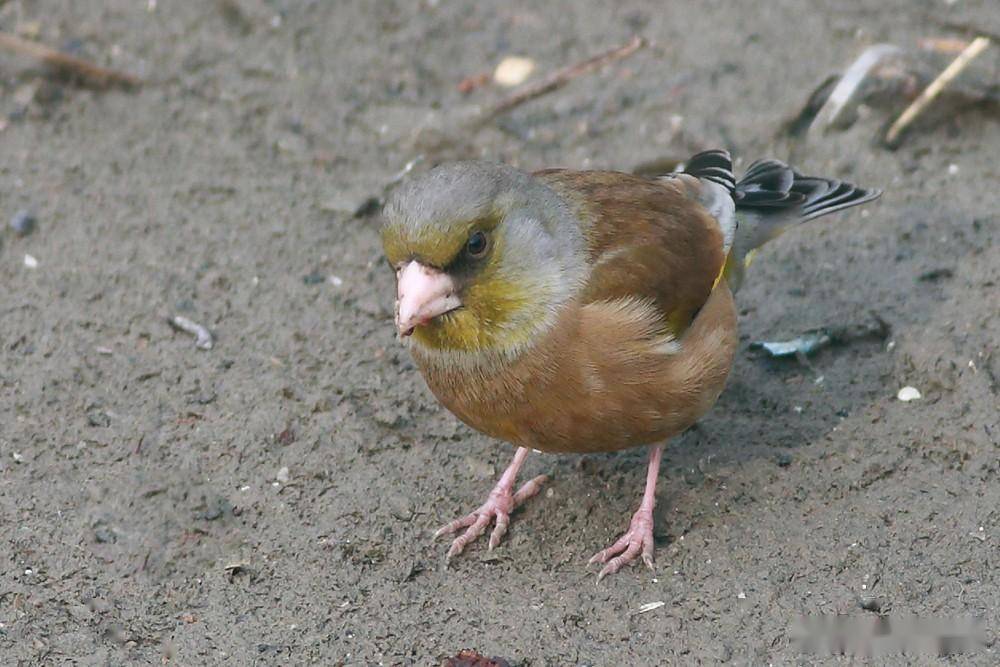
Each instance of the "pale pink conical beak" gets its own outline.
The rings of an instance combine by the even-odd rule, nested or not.
[[[456,293],[455,283],[450,276],[439,270],[411,260],[397,271],[396,326],[401,337],[409,336],[417,326],[423,325],[437,317],[460,307],[462,303]]]

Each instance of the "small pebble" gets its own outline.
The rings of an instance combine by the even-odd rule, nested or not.
[[[912,386],[905,386],[900,389],[897,395],[898,400],[905,402],[921,399],[922,395],[918,389]]]
[[[35,216],[29,210],[19,210],[13,217],[10,222],[10,226],[14,232],[20,236],[26,236],[30,234],[34,231],[36,220]]]
[[[287,484],[290,479],[290,472],[288,466],[283,466],[285,467],[280,468],[275,477],[276,481],[282,484]]]
[[[955,175],[959,173],[959,167],[958,165],[953,163],[949,165],[947,170],[949,175]]]
[[[863,597],[859,600],[858,605],[861,609],[877,613],[881,611],[882,606],[880,601],[876,598],[872,597]]]
[[[498,85],[506,87],[512,87],[523,83],[530,75],[535,67],[534,61],[528,58],[517,56],[510,56],[503,59],[498,65],[494,72],[493,78]]]
[[[25,254],[24,259],[24,266],[30,269],[36,269],[39,265],[38,260],[33,256],[29,254]]]

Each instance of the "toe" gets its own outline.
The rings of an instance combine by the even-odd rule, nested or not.
[[[650,570],[654,569],[653,551],[654,547],[652,540],[644,541],[642,556],[642,559],[645,564]]]
[[[496,524],[494,529],[491,534],[488,545],[488,550],[491,551],[498,546],[501,540],[506,533],[509,525],[509,515],[505,513],[497,513],[496,518]]]
[[[477,514],[473,512],[465,516],[454,520],[436,530],[433,537],[436,539],[444,535],[453,533],[462,528],[465,528],[474,524],[477,519]]]
[[[601,563],[607,562],[610,557],[625,550],[628,546],[630,541],[630,534],[626,533],[619,538],[614,544],[594,555],[588,562],[588,564]]]
[[[449,561],[454,556],[460,554],[467,545],[479,537],[484,531],[490,519],[489,514],[482,514],[477,517],[472,525],[468,527],[465,533],[454,540],[450,549],[446,557]]]
[[[516,507],[535,495],[541,490],[543,484],[549,480],[548,475],[539,475],[521,486],[513,497],[513,505]]]
[[[622,566],[631,562],[638,556],[643,543],[638,540],[630,540],[627,547],[624,552],[608,561],[605,566],[598,575],[598,582],[606,576],[618,572]]]

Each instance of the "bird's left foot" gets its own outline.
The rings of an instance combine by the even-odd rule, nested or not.
[[[526,500],[539,492],[543,484],[548,478],[544,475],[540,475],[524,484],[514,494],[512,488],[513,478],[508,481],[506,475],[493,490],[484,504],[474,511],[465,516],[454,520],[438,529],[434,534],[435,538],[456,532],[465,527],[465,532],[454,539],[446,557],[446,561],[461,553],[467,545],[481,536],[491,521],[496,521],[489,540],[488,549],[492,550],[499,544],[509,525],[509,516],[512,511]]]
[[[605,565],[598,575],[598,582],[608,575],[616,573],[623,566],[635,560],[640,554],[643,561],[649,568],[653,569],[653,552],[654,548],[652,511],[641,509],[632,516],[629,530],[623,535],[611,546],[597,553],[590,559],[588,564],[601,563]]]

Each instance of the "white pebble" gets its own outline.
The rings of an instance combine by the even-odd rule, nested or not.
[[[290,478],[290,472],[288,466],[283,466],[285,467],[280,468],[276,475],[276,482],[283,484],[287,484]]]
[[[958,174],[959,170],[959,166],[958,165],[953,163],[949,165],[947,170],[949,175],[954,175]]]
[[[25,254],[24,259],[24,266],[30,269],[36,269],[39,264],[38,260],[33,256],[29,254]]]
[[[510,56],[503,59],[498,65],[494,72],[493,78],[497,84],[506,87],[510,87],[518,85],[526,80],[530,75],[535,67],[534,61],[528,58],[517,56]]]
[[[743,593],[742,591],[738,593],[737,597],[741,600],[745,600],[746,599],[746,595],[744,591]]]
[[[344,281],[339,276],[333,275],[328,276],[328,280],[333,286],[338,287],[342,286]]]
[[[899,401],[907,402],[922,398],[922,395],[918,389],[912,386],[903,386],[896,395]]]

